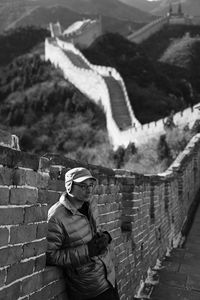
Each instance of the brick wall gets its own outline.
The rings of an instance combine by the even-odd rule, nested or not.
[[[200,135],[196,135],[191,141],[185,150],[165,173],[152,176],[135,174],[124,170],[114,170],[92,165],[87,166],[98,179],[98,183],[92,203],[97,219],[98,225],[111,233],[113,240],[111,247],[113,259],[115,263],[117,274],[117,280],[121,299],[132,299],[142,275],[146,276],[147,267],[154,265],[157,258],[161,258],[169,245],[177,246],[184,231],[188,213],[199,189],[200,181]],[[67,300],[67,288],[64,281],[62,271],[55,267],[46,267],[45,262],[47,219],[47,210],[57,200],[64,189],[64,175],[67,169],[77,166],[84,165],[72,160],[56,155],[49,155],[45,157],[39,157],[10,148],[1,144],[0,149],[0,300],[16,299],[37,300],[42,299]]]

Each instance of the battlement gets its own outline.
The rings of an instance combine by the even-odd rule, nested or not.
[[[74,44],[77,48],[82,49],[89,47],[94,41],[97,38],[102,35],[102,26],[101,19],[100,17],[97,19],[84,19],[80,21],[77,21],[70,26],[62,32],[60,23],[58,23],[54,24],[50,23],[51,36],[54,38],[58,37],[63,40],[70,43]]]

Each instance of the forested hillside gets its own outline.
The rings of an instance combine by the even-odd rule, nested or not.
[[[200,32],[200,27],[180,26],[170,28],[167,27],[144,43],[140,45],[136,45],[119,35],[115,34],[109,34],[102,36],[89,48],[84,51],[85,56],[94,64],[105,65],[115,67],[122,76],[125,82],[133,109],[140,122],[145,123],[162,118],[169,114],[172,110],[177,111],[181,110],[185,107],[193,104],[199,101],[200,87],[199,80],[200,76],[199,63],[199,42],[194,43],[190,53],[186,59],[190,61],[190,68],[185,68],[184,63],[182,67],[157,61],[161,55],[174,39],[182,37],[186,32],[190,32],[193,36]],[[190,92],[188,89],[188,82],[192,85],[194,96],[192,99],[190,96]]]
[[[125,167],[143,172],[146,170],[154,172],[164,169],[184,146],[190,137],[190,133],[185,132],[180,141],[177,137],[178,131],[173,134],[178,145],[174,145],[174,137],[172,143],[176,150],[172,150],[169,139],[162,139],[158,149],[156,145],[148,145],[148,149],[143,148],[143,154],[132,144],[126,149],[120,148],[114,152],[111,147],[107,133],[105,116],[102,109],[83,95],[67,81],[63,79],[63,75],[48,62],[44,62],[44,38],[50,34],[45,30],[31,27],[18,29],[0,37],[1,43],[0,53],[5,56],[0,62],[0,128],[16,134],[20,137],[20,145],[22,150],[42,155],[47,152],[64,154],[69,157],[90,163],[113,167]],[[197,98],[188,97],[188,90],[183,79],[192,84],[195,96],[200,93],[198,83],[200,76],[194,76],[200,74],[197,62],[199,58],[199,42],[192,49],[193,58],[190,70],[159,62],[150,54],[159,52],[161,47],[158,41],[154,37],[155,52],[151,50],[150,42],[140,46],[130,42],[118,34],[106,34],[101,37],[88,49],[83,52],[92,63],[116,67],[124,79],[134,111],[140,122],[144,123],[158,119],[168,115],[173,110],[180,110],[195,102]]]
[[[35,46],[42,42],[43,44],[44,42],[45,37],[46,37],[50,36],[50,32],[46,29],[29,26],[11,30],[6,33],[2,35],[0,35],[0,67],[3,66],[7,65],[9,63],[14,59],[19,56],[24,54],[28,54],[34,47]],[[44,46],[43,48],[43,53],[44,51]]]
[[[92,161],[96,159],[96,152],[100,144],[101,148],[106,142],[109,145],[107,136],[105,116],[102,110],[78,91],[69,83],[63,80],[63,75],[53,68],[50,63],[42,61],[38,55],[34,55],[27,57],[22,57],[15,60],[0,72],[0,97],[1,101],[0,112],[1,128],[8,130],[13,133],[17,134],[20,138],[20,147],[25,151],[42,154],[49,152],[68,154],[77,159]],[[90,156],[89,152],[96,148],[95,153]]]

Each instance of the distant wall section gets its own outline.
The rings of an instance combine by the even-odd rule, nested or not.
[[[140,29],[135,32],[131,34],[127,37],[131,42],[140,43],[147,39],[152,35],[160,30],[164,25],[168,24],[169,20],[169,16],[164,16],[166,17],[162,17],[146,25]]]
[[[96,39],[97,38],[102,35],[102,26],[101,17],[97,18],[99,19],[89,20],[91,19],[76,22],[73,24],[61,34],[58,35],[52,34],[52,37],[58,36],[67,42],[73,43],[77,48],[82,49],[89,47]],[[76,28],[77,25],[77,30]]]

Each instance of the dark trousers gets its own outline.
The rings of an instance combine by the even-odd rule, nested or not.
[[[97,296],[93,298],[89,298],[85,300],[120,300],[118,293],[117,288],[114,288],[112,287],[110,288],[104,292]]]

